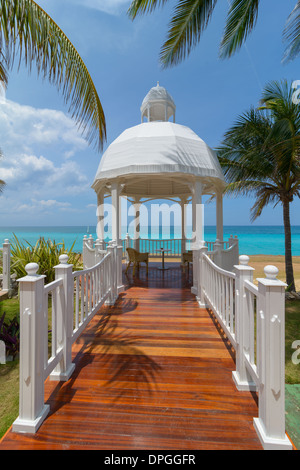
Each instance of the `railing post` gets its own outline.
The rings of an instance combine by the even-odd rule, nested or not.
[[[130,248],[130,236],[127,232],[125,240],[125,246],[126,258],[127,262],[129,261],[129,257],[128,254],[126,250],[128,248]]]
[[[238,390],[243,391],[249,390],[252,391],[256,391],[256,386],[246,368],[244,356],[244,351],[249,346],[245,343],[248,341],[250,324],[249,317],[247,316],[246,297],[244,285],[245,280],[253,281],[253,274],[254,268],[248,266],[249,257],[243,254],[239,259],[240,264],[234,266],[236,274],[235,295],[235,311],[236,333],[236,340],[237,344],[236,351],[236,370],[231,374]]]
[[[110,254],[110,271],[109,275],[110,277],[109,281],[108,281],[111,288],[111,291],[109,299],[106,303],[113,306],[118,296],[117,291],[117,247],[116,242],[112,241],[110,242],[109,242],[107,250]]]
[[[216,240],[213,246],[213,250],[217,253],[214,254],[213,262],[218,266],[222,268],[222,247],[223,243],[221,243],[219,239],[216,239]]]
[[[63,350],[63,355],[61,360],[51,373],[50,376],[50,380],[61,381],[67,381],[72,374],[75,368],[75,364],[72,363],[72,339],[73,323],[74,301],[74,282],[72,272],[73,265],[68,264],[68,255],[64,254],[59,257],[60,264],[55,267],[55,279],[63,279],[63,285],[59,290],[59,294],[57,304],[57,349],[62,348]]]
[[[206,246],[204,240],[199,250],[198,271],[198,293],[197,300],[201,308],[205,308],[206,304],[204,296],[204,270],[203,255],[208,253],[208,247]]]
[[[10,266],[10,243],[8,239],[5,239],[3,245],[3,279],[2,290],[6,292],[10,291],[11,287]]]
[[[103,259],[104,255],[104,241],[99,239],[98,238],[95,242],[95,264],[97,264]]]
[[[83,240],[82,258],[83,263],[83,267],[84,269],[87,268],[88,262],[87,258],[88,256],[87,246],[88,242],[87,235],[84,235]]]
[[[199,247],[196,246],[196,242],[195,244],[194,242],[192,251],[193,263],[193,286],[191,287],[191,291],[194,295],[198,296],[199,270],[199,256],[200,250],[199,252]]]
[[[117,266],[116,264],[117,272],[117,295],[118,297],[119,293],[123,292],[124,288],[122,277],[122,266],[123,252],[123,248],[122,244],[118,246],[116,246],[116,260]]]
[[[292,445],[285,433],[285,290],[286,284],[276,278],[279,270],[274,266],[266,266],[264,270],[266,278],[257,279],[258,283],[258,293],[257,320],[258,324],[257,353],[257,365],[260,384],[259,389],[259,417],[254,419],[254,425],[264,449],[292,449]]]
[[[89,248],[93,248],[93,244],[94,242],[92,234],[90,234],[88,240],[88,245],[91,247]]]
[[[44,299],[44,275],[37,275],[38,264],[34,263],[28,263],[25,268],[27,275],[19,280],[20,312],[20,371],[19,388],[20,392],[19,405],[19,417],[14,421],[12,429],[15,432],[20,432],[35,433],[44,420],[49,411],[49,405],[44,405],[44,341],[47,341],[43,334],[45,330],[44,323],[46,321]]]

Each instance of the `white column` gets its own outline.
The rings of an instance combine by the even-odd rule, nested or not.
[[[186,244],[186,239],[185,235],[186,229],[186,207],[187,199],[183,197],[182,197],[180,201],[181,211],[181,259],[183,262],[183,253],[185,252]]]
[[[27,275],[19,280],[20,310],[20,375],[19,386],[20,390],[19,409],[19,416],[13,423],[13,432],[24,432],[35,433],[44,420],[50,410],[50,406],[44,404],[44,344],[45,338],[43,335],[46,321],[44,299],[44,281],[45,275],[38,275],[37,273],[39,266],[35,263],[30,263],[25,266]]]
[[[222,244],[223,240],[223,195],[221,191],[217,191],[216,196],[216,237]]]
[[[120,242],[120,196],[119,183],[118,183],[113,182],[111,186],[112,208],[112,240],[116,241],[117,244],[121,243]]]
[[[285,292],[286,284],[277,279],[278,269],[274,266],[269,266],[264,267],[265,278],[257,279],[258,283],[257,312],[258,333],[257,342],[257,365],[259,380],[259,417],[254,419],[254,425],[264,449],[269,450],[275,449],[282,450],[286,449],[291,450],[292,446],[285,432]]]
[[[200,242],[204,241],[204,225],[203,220],[204,218],[202,202],[202,194],[203,186],[200,181],[196,181],[194,185],[194,190],[192,200],[192,213],[193,233],[194,243],[196,247],[199,247]]]
[[[8,239],[5,239],[3,245],[3,285],[2,287],[3,291],[9,291],[11,286],[10,269],[11,263],[10,247],[10,243]]]
[[[57,303],[57,349],[62,348],[63,350],[63,358],[50,375],[50,380],[67,381],[70,377],[75,369],[75,365],[72,361],[72,341],[73,323],[74,301],[74,281],[72,273],[73,265],[68,263],[68,254],[59,255],[59,265],[55,266],[55,279],[63,279],[63,285],[60,292],[60,302]]]
[[[199,259],[199,250],[204,242],[203,227],[203,221],[202,198],[202,192],[203,186],[200,181],[195,181],[192,202],[192,210],[193,232],[193,242],[192,246],[193,252],[193,285],[191,289],[191,292],[198,296]]]
[[[101,191],[97,194],[97,229],[96,234],[97,232],[97,237],[100,241],[104,240],[105,236],[104,235],[104,193],[105,192]]]
[[[140,198],[135,198],[134,201],[135,218],[134,223],[134,245],[136,250],[139,251],[139,247],[140,229],[140,208],[141,204],[140,202]]]

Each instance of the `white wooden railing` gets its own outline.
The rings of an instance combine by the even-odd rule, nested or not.
[[[235,321],[235,307],[234,303],[235,281],[235,274],[224,270],[215,264],[207,255],[203,253],[201,265],[202,273],[202,285],[203,295],[210,306],[234,347],[236,346]]]
[[[13,431],[35,433],[49,412],[49,405],[44,404],[44,383],[46,379],[64,381],[69,379],[74,370],[75,366],[72,362],[72,345],[83,331],[95,314],[104,303],[114,304],[119,293],[123,289],[121,275],[120,251],[116,244],[111,243],[108,247],[106,254],[93,267],[80,271],[72,272],[72,265],[68,265],[68,256],[62,254],[59,258],[60,264],[55,267],[55,281],[44,286],[44,275],[37,275],[39,264],[33,263],[26,265],[27,276],[19,279],[20,311],[20,393],[19,416],[13,424]],[[51,327],[51,343],[49,348],[48,341],[48,325],[50,321]]]
[[[181,258],[183,252],[193,249],[193,245],[192,240],[186,239],[146,239],[140,238],[135,240],[127,234],[126,238],[120,241],[120,247],[122,247],[122,255],[123,259],[127,259],[126,248],[134,248],[143,253],[149,253],[151,258],[161,258],[161,248],[165,249],[165,257],[170,258]],[[205,244],[207,246],[209,255],[215,264],[225,269],[232,269],[233,265],[238,262],[239,250],[238,238],[231,235],[228,241],[206,241]],[[85,268],[95,265],[95,259],[104,255],[109,242],[97,239],[95,242],[91,234],[88,238],[85,234],[83,241],[83,264]]]
[[[264,270],[266,278],[257,279],[257,286],[253,282],[253,268],[248,266],[249,258],[245,256],[239,256],[239,265],[234,266],[234,272],[226,271],[215,264],[208,255],[205,245],[198,252],[198,281],[196,294],[200,306],[211,309],[236,352],[236,370],[232,373],[233,380],[238,390],[243,391],[247,390],[258,392],[259,416],[254,418],[254,426],[262,444],[265,449],[292,449],[292,445],[285,432],[285,290],[286,284],[277,279],[278,269],[273,266],[266,266]]]
[[[10,250],[10,243],[8,239],[5,239],[2,248],[0,248],[2,257],[2,291],[5,292],[9,292],[11,288],[11,278],[10,271],[11,267]]]

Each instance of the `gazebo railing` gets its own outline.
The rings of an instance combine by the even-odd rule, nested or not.
[[[248,266],[249,257],[243,255],[239,257],[239,262],[230,272],[220,268],[208,256],[207,247],[203,246],[199,251],[197,260],[198,268],[198,281],[196,294],[200,307],[205,307],[212,311],[235,351],[236,357],[236,369],[232,374],[233,381],[239,391],[249,391],[256,392],[258,396],[258,417],[254,417],[253,421],[254,427],[264,448],[270,450],[281,449],[292,450],[292,445],[285,431],[285,352],[284,341],[285,309],[285,290],[286,284],[277,279],[278,269],[274,266],[269,265],[264,268],[265,278],[257,278],[257,286],[253,282],[253,276],[254,268]]]
[[[181,258],[182,253],[193,249],[193,243],[191,239],[182,239],[178,238],[168,239],[150,239],[142,238],[136,239],[132,238],[128,235],[120,241],[120,249],[122,246],[122,258],[127,259],[126,248],[134,248],[143,253],[149,253],[151,258],[161,258],[161,249],[165,249],[165,258]],[[231,235],[228,241],[206,241],[205,244],[207,246],[209,255],[212,260],[221,267],[225,269],[231,269],[234,264],[238,262],[239,249],[237,237]],[[94,240],[91,234],[88,239],[86,235],[83,240],[83,263],[86,268],[94,265],[97,260],[103,257],[108,247],[109,241],[105,240]]]
[[[20,310],[20,387],[19,416],[14,422],[12,428],[13,432],[35,433],[48,414],[50,409],[49,405],[44,403],[44,383],[47,378],[56,381],[66,381],[71,377],[76,365],[72,361],[72,346],[97,312],[104,303],[113,305],[122,289],[119,266],[120,262],[117,245],[111,244],[103,258],[90,268],[73,272],[73,266],[68,263],[68,255],[60,255],[59,260],[60,264],[55,267],[55,280],[48,284],[44,284],[45,275],[37,275],[39,267],[37,263],[28,263],[25,268],[27,275],[19,280]],[[51,329],[51,334],[49,339],[49,324]]]

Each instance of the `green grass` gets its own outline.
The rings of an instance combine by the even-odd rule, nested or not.
[[[287,384],[300,384],[300,364],[293,364],[292,360],[292,356],[296,349],[292,349],[292,343],[296,340],[300,340],[300,301],[286,301],[286,311],[285,334],[285,380]]]
[[[4,365],[0,365],[0,438],[4,435],[7,430],[18,416],[19,412],[19,361],[15,360]]]

